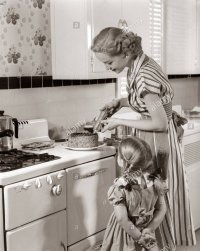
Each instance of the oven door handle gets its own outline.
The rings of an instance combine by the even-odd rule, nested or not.
[[[74,173],[73,175],[73,179],[76,180],[83,179],[95,176],[100,174],[106,171],[106,169],[104,168],[101,169],[84,175],[77,174],[79,173]]]

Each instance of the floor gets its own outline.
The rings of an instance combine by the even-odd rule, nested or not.
[[[188,247],[179,247],[175,250],[178,251],[200,251],[200,229],[196,232],[197,244],[196,246]]]

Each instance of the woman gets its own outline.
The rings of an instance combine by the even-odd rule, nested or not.
[[[154,157],[154,164],[161,177],[166,181],[169,191],[166,195],[167,212],[162,224],[156,234],[161,236],[163,248],[170,250],[175,250],[175,246],[180,245],[194,245],[196,241],[191,216],[185,170],[183,164],[180,145],[177,134],[179,126],[182,122],[176,114],[172,110],[173,90],[166,76],[160,67],[154,60],[143,53],[141,43],[141,38],[132,32],[127,32],[115,27],[109,27],[102,30],[93,40],[92,50],[100,61],[104,63],[107,69],[119,73],[128,67],[127,78],[127,84],[128,98],[116,99],[104,106],[110,113],[114,113],[123,107],[130,107],[135,111],[141,114],[141,120],[108,119],[108,123],[103,130],[111,130],[121,125],[135,128],[135,135],[149,143]]]

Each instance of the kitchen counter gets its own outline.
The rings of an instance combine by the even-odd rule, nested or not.
[[[114,147],[110,146],[104,146],[99,148],[95,150],[87,151],[75,151],[66,149],[64,143],[56,143],[55,147],[47,150],[39,151],[34,151],[37,153],[46,153],[54,155],[61,157],[60,159],[54,160],[40,164],[11,171],[5,172],[0,172],[0,186],[4,186],[12,183],[24,180],[42,175],[67,168],[92,161],[114,155],[116,151]]]
[[[196,134],[196,133],[200,132],[200,120],[198,119],[189,119],[188,117],[188,123],[184,125],[183,126],[184,132],[184,136],[188,136],[192,134]]]

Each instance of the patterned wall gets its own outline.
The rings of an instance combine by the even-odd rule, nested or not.
[[[50,26],[50,0],[0,0],[0,77],[21,76],[50,75],[52,74],[51,65],[51,49]]]

